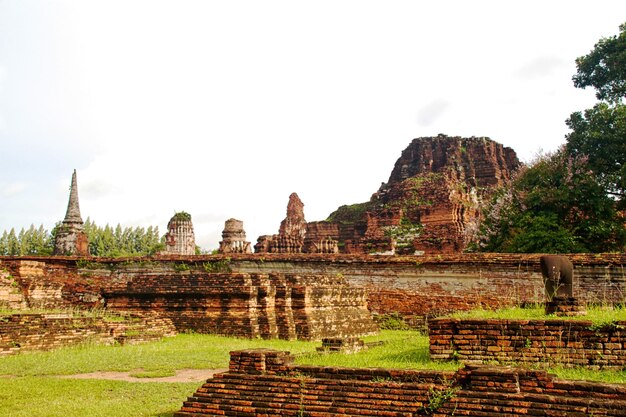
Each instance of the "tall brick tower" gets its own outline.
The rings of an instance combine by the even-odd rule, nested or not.
[[[88,239],[83,229],[84,224],[80,212],[77,184],[76,170],[73,170],[70,192],[70,196],[66,214],[62,223],[57,229],[55,238],[54,255],[89,255],[89,250]]]

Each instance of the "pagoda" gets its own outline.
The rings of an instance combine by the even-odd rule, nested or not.
[[[80,212],[77,184],[76,170],[73,170],[70,192],[70,196],[65,217],[61,225],[57,227],[55,236],[54,255],[89,255],[89,248],[87,235],[84,231],[84,224]]]

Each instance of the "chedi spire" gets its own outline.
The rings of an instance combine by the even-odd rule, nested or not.
[[[83,229],[83,221],[80,213],[77,182],[76,170],[73,170],[72,179],[70,190],[70,196],[66,214],[62,223],[56,230],[55,238],[54,255],[89,255],[89,250],[88,239]]]
[[[78,226],[79,224],[82,229],[83,221],[80,212],[77,184],[76,170],[74,170],[72,176],[70,191],[70,196],[68,204],[67,210],[63,224],[74,224]]]

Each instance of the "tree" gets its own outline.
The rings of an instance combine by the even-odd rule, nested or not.
[[[87,235],[89,243],[90,254],[94,256],[115,257],[126,257],[152,255],[163,249],[164,246],[159,235],[158,227],[149,226],[147,230],[141,227],[132,228],[128,227],[123,228],[118,224],[115,229],[107,224],[104,228],[98,226],[88,218],[84,224],[84,231]],[[54,242],[57,231],[63,225],[59,221],[49,234],[42,225],[37,229],[33,224],[27,229],[22,228],[17,235],[13,228],[9,233],[5,230],[0,236],[0,255],[49,255],[53,254]]]
[[[573,156],[588,158],[588,166],[596,176],[599,183],[604,187],[605,191],[619,201],[622,208],[626,205],[626,104],[616,104],[612,106],[606,103],[598,103],[592,109],[588,109],[583,112],[574,112],[566,122],[572,131],[567,136],[567,152]]]
[[[626,23],[620,26],[620,34],[609,38],[602,38],[588,55],[576,58],[577,72],[573,78],[575,87],[583,88],[590,86],[596,89],[597,98],[604,101],[585,111],[573,113],[566,122],[572,131],[567,136],[567,153],[579,157],[587,157],[589,166],[607,193],[613,196],[621,209],[626,209],[626,106],[622,102],[626,94]]]
[[[483,251],[506,252],[567,253],[580,252],[600,252],[621,250],[626,243],[625,218],[616,210],[615,202],[597,181],[585,157],[571,156],[564,147],[554,153],[540,156],[514,180],[511,186],[500,191],[485,208],[474,249]]]
[[[600,100],[604,100],[612,103],[616,103],[622,100],[626,95],[626,22],[619,27],[620,31],[619,35],[607,38],[603,38],[595,45],[593,50],[589,54],[576,59],[577,72],[573,77],[574,85],[579,88],[584,88],[590,86],[596,89],[596,97]]]

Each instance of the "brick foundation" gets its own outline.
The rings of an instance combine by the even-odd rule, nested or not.
[[[595,369],[613,369],[622,370],[626,365],[626,321],[595,328],[590,321],[540,320],[481,320],[441,318],[433,320],[429,323],[430,354],[432,359],[448,361],[457,360],[464,363],[509,362],[534,364],[538,363],[561,364],[565,366],[585,367]]]
[[[508,415],[597,416],[626,416],[626,386],[559,380],[543,371],[534,371],[503,367],[466,367],[457,373],[432,371],[336,368],[304,366],[293,366],[289,352],[265,350],[232,351],[229,371],[215,376],[200,387],[183,405],[175,417],[208,416],[307,416],[312,417],[351,416],[406,417],[420,415],[445,416],[479,415],[485,417]]]
[[[15,314],[11,315],[0,316],[0,355],[15,354],[23,351],[46,350],[88,342],[111,344],[117,343],[128,344],[157,340],[165,336],[172,336],[177,333],[169,320],[154,317],[150,318],[130,318],[124,321],[108,321],[100,317],[77,317],[67,314]]]

